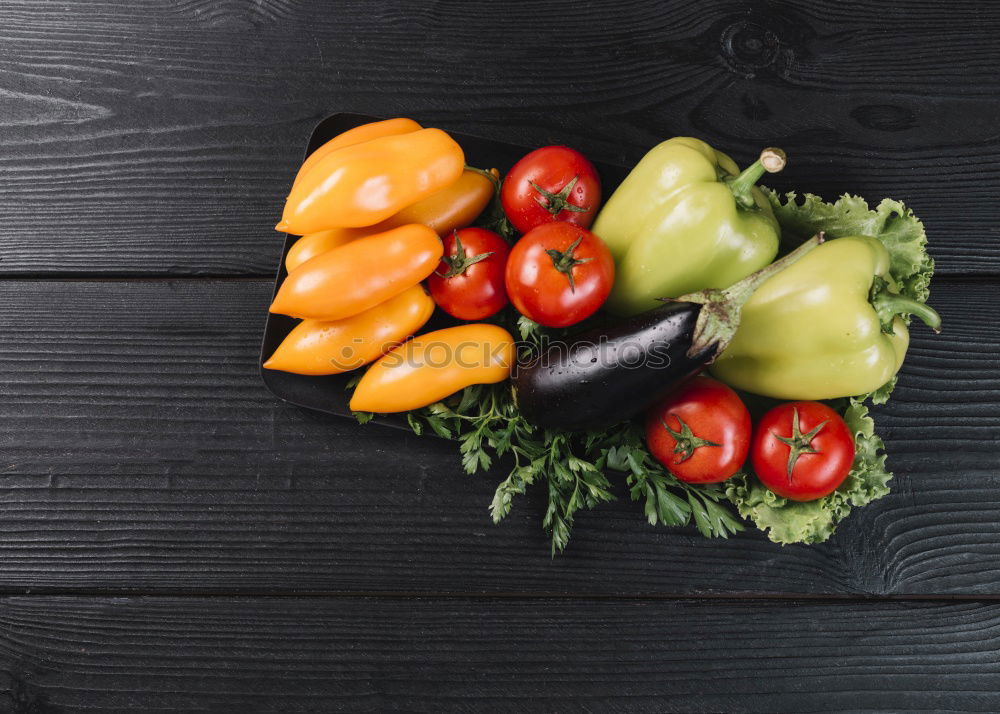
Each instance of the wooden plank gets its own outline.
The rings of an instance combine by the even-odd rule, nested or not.
[[[73,274],[268,274],[276,264],[280,244],[271,229],[310,128],[329,112],[349,110],[385,115],[413,115],[429,123],[529,145],[565,141],[600,159],[630,163],[660,138],[674,134],[698,134],[746,163],[763,143],[782,144],[792,156],[790,167],[774,184],[834,196],[848,189],[874,200],[889,195],[906,201],[926,220],[942,273],[998,274],[1000,253],[993,198],[1000,189],[1000,148],[994,126],[1000,103],[994,49],[1000,18],[973,0],[948,3],[914,0],[884,5],[827,0],[758,4],[751,9],[722,0],[690,4],[618,0],[602,3],[499,4],[480,1],[422,6],[402,2],[306,4],[277,0],[265,3],[216,3],[200,0],[50,4],[41,0],[7,0],[0,9],[0,237],[4,243],[0,273],[10,275]],[[552,39],[573,37],[572,47]]]
[[[896,712],[901,711],[996,712],[999,708],[1000,605],[979,603],[761,602],[393,599],[5,598],[0,623],[0,662],[6,679],[0,699],[11,712],[211,711],[216,712],[416,711],[509,712],[594,711],[623,712]]]
[[[650,528],[628,497],[580,517],[567,554],[552,561],[539,524],[544,506],[537,493],[518,504],[508,522],[494,528],[485,510],[502,472],[464,476],[453,443],[306,413],[270,397],[259,380],[256,352],[270,287],[266,281],[0,281],[0,590],[105,589],[147,592],[365,591],[592,593],[999,593],[1000,589],[1000,498],[998,494],[1000,408],[1000,335],[983,327],[998,323],[1000,307],[993,284],[941,281],[932,300],[945,317],[945,332],[937,338],[918,328],[897,394],[877,415],[897,476],[891,496],[853,515],[831,542],[818,547],[780,547],[749,533],[727,541],[706,541],[690,531]]]

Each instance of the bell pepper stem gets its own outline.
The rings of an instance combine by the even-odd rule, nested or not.
[[[745,208],[752,208],[755,204],[751,190],[765,173],[775,173],[781,171],[787,163],[787,157],[784,151],[779,148],[769,147],[763,150],[757,160],[736,177],[728,181],[728,185],[738,203]]]
[[[693,359],[714,347],[714,352],[711,361],[725,350],[735,334],[739,324],[742,307],[755,291],[767,280],[797,261],[824,241],[823,233],[819,233],[782,258],[761,269],[723,290],[709,289],[682,296],[670,301],[695,303],[702,305],[692,336],[692,344],[686,354]]]
[[[921,302],[899,295],[887,292],[881,292],[872,298],[872,302],[876,310],[885,323],[891,325],[893,316],[908,314],[915,315],[936,333],[941,333],[941,317],[933,308]]]

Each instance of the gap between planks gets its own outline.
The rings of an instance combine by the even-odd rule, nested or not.
[[[639,602],[682,601],[752,602],[791,601],[838,604],[928,602],[975,602],[992,605],[1000,602],[1000,594],[917,594],[879,595],[859,593],[830,594],[789,593],[707,593],[703,594],[677,593],[640,593],[606,594],[551,592],[503,592],[369,591],[301,591],[193,590],[104,588],[1,588],[0,599],[26,597],[40,599],[53,598],[155,598],[271,600],[309,599],[318,600],[370,599],[375,600],[435,600],[458,601],[516,600],[527,601],[617,601]]]

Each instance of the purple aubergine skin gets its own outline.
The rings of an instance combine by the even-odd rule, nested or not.
[[[714,344],[692,356],[688,355],[701,305],[687,302],[671,302],[609,326],[592,329],[575,335],[560,343],[553,343],[543,352],[524,364],[518,364],[512,376],[515,399],[519,412],[530,422],[540,427],[570,431],[602,430],[633,417],[664,396],[681,382],[705,370],[718,349]]]

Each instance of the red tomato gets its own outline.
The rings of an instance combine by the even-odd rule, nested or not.
[[[465,320],[480,320],[493,315],[500,311],[508,302],[505,286],[504,273],[510,250],[506,241],[494,232],[476,226],[454,231],[443,239],[444,254],[437,271],[428,278],[428,288],[435,303],[452,316]]]
[[[601,184],[595,168],[581,153],[564,146],[546,146],[531,152],[518,161],[506,176],[501,189],[502,206],[511,223],[518,231],[525,233],[540,225],[556,221],[564,221],[588,228],[594,220],[601,200]]]
[[[754,469],[761,482],[777,495],[796,501],[809,501],[821,498],[835,491],[849,474],[855,455],[853,435],[838,413],[822,403],[810,401],[801,401],[782,404],[768,411],[759,422],[753,438],[751,458]]]
[[[614,278],[614,262],[609,250],[599,237],[587,230],[566,222],[545,223],[531,230],[516,243],[511,251],[506,270],[506,289],[511,301],[521,314],[545,327],[565,327],[576,323],[590,316],[603,304],[611,290]]]
[[[750,444],[752,425],[749,413],[739,396],[728,386],[710,377],[698,376],[687,381],[647,411],[645,426],[646,441],[651,454],[680,480],[690,483],[712,483],[724,481],[734,475],[745,462]]]

